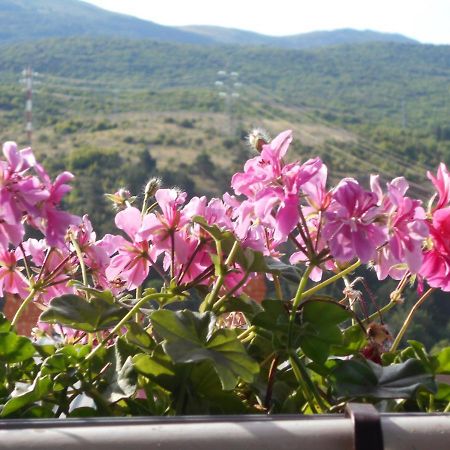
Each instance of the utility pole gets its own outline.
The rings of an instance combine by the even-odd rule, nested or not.
[[[27,140],[29,145],[31,145],[32,141],[33,126],[32,123],[32,108],[33,86],[33,76],[39,75],[35,72],[34,73],[29,65],[27,68],[22,71],[22,77],[21,81],[25,86],[26,95],[25,112],[25,116],[26,124],[25,128],[27,135]]]

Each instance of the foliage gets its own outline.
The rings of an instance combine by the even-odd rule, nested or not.
[[[443,163],[431,180],[438,195],[425,214],[421,201],[406,196],[407,183],[404,178],[393,179],[384,190],[374,177],[370,190],[349,177],[330,190],[326,185],[326,167],[318,157],[299,164],[283,162],[292,137],[288,131],[261,145],[261,154],[248,160],[243,171],[232,176],[232,188],[243,200],[228,195],[222,200],[195,197],[186,203],[186,192],[160,188],[159,181],[152,178],[145,186],[140,210],[133,205],[138,201],[124,188],[107,197],[116,206],[115,225],[122,233],[97,238],[87,217],[79,218],[58,209],[73,176],[65,171],[53,181],[28,150],[18,151],[14,143],[5,144],[3,199],[5,220],[0,241],[0,290],[23,300],[11,322],[0,316],[0,415],[5,418],[248,413],[320,413],[341,411],[347,400],[370,402],[385,411],[441,411],[450,409],[449,388],[437,376],[450,373],[450,347],[430,353],[416,340],[401,349],[400,344],[415,312],[434,290],[450,291],[448,250],[439,239],[448,232],[444,220],[449,213],[449,172]],[[367,263],[373,266],[378,280],[389,277],[398,282],[386,303],[370,316],[361,293],[355,286],[366,274],[357,270]],[[83,169],[98,177],[100,170],[113,170],[121,156],[113,152],[99,154],[86,147],[68,159],[71,169]],[[414,296],[412,286],[418,276],[429,288],[417,299],[394,340],[381,319],[401,302],[402,296]],[[17,334],[15,330],[28,304],[34,300],[44,310],[31,339]],[[135,169],[144,164],[154,171],[156,161],[144,150]],[[44,240],[24,239],[24,223],[43,235]],[[258,298],[253,283],[259,283],[265,294]],[[205,155],[198,162],[212,169]],[[14,199],[8,196],[14,186]]]

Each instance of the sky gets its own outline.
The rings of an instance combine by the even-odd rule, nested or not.
[[[337,29],[342,28],[369,29],[382,32],[399,33],[424,43],[443,44],[450,44],[450,0],[279,0],[275,1],[259,0],[226,0],[222,1],[210,0],[83,0],[106,9],[134,16],[163,25],[175,26],[188,25],[214,25],[242,29],[275,36],[298,34],[312,31]]]

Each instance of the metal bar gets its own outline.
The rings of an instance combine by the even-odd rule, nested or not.
[[[237,416],[215,417],[188,417],[110,418],[43,420],[34,419],[26,420],[13,419],[0,421],[0,449],[47,450],[91,450],[113,450],[127,448],[135,450],[153,449],[166,450],[243,450],[295,450],[299,449],[330,450],[350,450],[354,442],[354,427],[351,419],[339,414],[318,416]],[[384,437],[384,449],[389,450],[403,450],[418,449],[448,450],[450,446],[450,414],[381,414],[381,425]]]

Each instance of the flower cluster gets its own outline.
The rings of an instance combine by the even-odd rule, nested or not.
[[[143,206],[142,212],[124,198],[114,221],[121,234],[105,236],[98,240],[87,216],[80,218],[60,210],[58,205],[70,188],[71,174],[65,171],[52,182],[29,148],[19,151],[14,143],[8,141],[3,148],[5,160],[0,163],[0,294],[6,292],[32,298],[45,305],[55,296],[77,292],[71,280],[83,276],[83,281],[101,290],[109,290],[116,295],[142,288],[152,268],[168,283],[184,292],[195,286],[211,286],[215,296],[228,292],[241,293],[256,274],[246,267],[229,246],[221,247],[209,229],[213,227],[229,234],[241,249],[248,249],[279,260],[288,251],[290,264],[305,264],[313,281],[320,281],[324,271],[336,271],[356,260],[373,265],[379,278],[401,279],[406,274],[415,274],[431,286],[450,292],[450,175],[443,163],[435,176],[428,174],[437,191],[438,202],[426,213],[420,200],[407,197],[408,183],[403,177],[394,179],[383,188],[377,175],[371,178],[369,189],[353,178],[344,178],[333,188],[327,187],[327,168],[318,157],[304,162],[284,162],[293,134],[286,130],[270,142],[258,140],[258,155],[246,162],[243,172],[234,174],[231,183],[235,195],[226,194],[220,199],[193,198],[187,203],[186,193],[173,189],[152,189],[156,201],[152,207]],[[26,224],[41,231],[44,237],[41,241],[30,239],[23,242]],[[227,264],[226,270],[218,273],[218,260]]]

